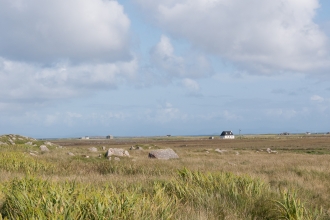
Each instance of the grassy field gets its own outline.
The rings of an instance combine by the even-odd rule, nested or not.
[[[330,135],[292,135],[288,136],[268,135],[242,136],[233,140],[222,140],[218,138],[211,140],[206,137],[176,137],[116,138],[112,140],[83,140],[73,139],[53,140],[49,143],[45,140],[37,140],[15,135],[5,135],[0,137],[0,218],[9,219],[330,219]],[[180,159],[166,160],[148,159],[149,150],[171,148],[179,155]],[[129,151],[130,157],[121,157],[119,161],[106,159],[104,148],[122,148]],[[41,152],[40,147],[43,143],[49,148],[49,152]],[[142,150],[129,150],[131,146],[144,148]],[[97,147],[97,152],[90,152],[90,147]],[[271,149],[272,153],[267,153],[267,148]]]

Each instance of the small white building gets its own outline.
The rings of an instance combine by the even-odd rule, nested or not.
[[[105,137],[107,138],[105,139],[113,139],[115,138],[111,135],[109,135]]]
[[[234,139],[235,137],[232,131],[223,131],[220,136],[221,139]]]

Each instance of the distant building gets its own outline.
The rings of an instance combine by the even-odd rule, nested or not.
[[[171,135],[166,135],[167,137],[171,137]]]
[[[284,132],[279,135],[290,135],[290,133],[286,132]]]
[[[83,136],[85,137],[81,137],[81,139],[90,139],[89,136]]]
[[[306,135],[311,135],[311,133],[310,132],[306,132]]]
[[[208,138],[213,140],[214,138],[215,137],[211,136]]]
[[[111,135],[109,135],[105,137],[107,138],[105,139],[113,139],[115,138]]]
[[[232,131],[223,131],[220,136],[221,139],[234,139],[235,137]]]

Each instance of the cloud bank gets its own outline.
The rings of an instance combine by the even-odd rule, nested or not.
[[[130,48],[130,20],[124,12],[123,6],[116,1],[90,0],[52,0],[48,1],[32,0],[25,1],[21,0],[0,0],[0,88],[0,102],[4,107],[7,102],[37,102],[57,99],[70,98],[95,92],[104,89],[113,89],[119,84],[134,78],[138,63]]]
[[[49,63],[57,62],[59,60],[68,59],[72,62],[92,61],[97,62],[105,62],[130,59],[129,42],[129,32],[130,22],[128,18],[124,13],[123,8],[117,1],[87,0],[61,0],[57,1],[53,0],[48,1],[32,0],[25,1],[21,0],[14,0],[10,1],[2,0],[0,3],[0,25],[1,32],[0,39],[0,56],[10,60]]]
[[[320,30],[319,26],[313,22],[319,4],[317,0],[272,1],[254,0],[250,1],[238,0],[198,0],[194,1],[184,0],[162,0],[158,1],[146,0],[134,0],[154,23],[154,24],[169,32],[172,36],[187,39],[194,47],[215,55],[226,61],[231,62],[243,69],[252,73],[269,74],[284,72],[296,72],[311,73],[316,71],[323,72],[330,69],[328,36]]]

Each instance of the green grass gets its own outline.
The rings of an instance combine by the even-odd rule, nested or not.
[[[25,178],[15,179],[4,184],[1,189],[5,199],[0,210],[2,217],[10,219],[187,219],[199,219],[203,216],[209,219],[293,219],[297,220],[314,219],[322,219],[322,210],[308,211],[294,193],[275,194],[263,181],[246,176],[238,176],[231,173],[209,173],[195,172],[185,169],[179,170],[170,180],[150,181],[146,184],[117,184],[112,183],[94,184],[85,184],[74,181],[56,182],[41,179],[37,177],[27,176]]]

